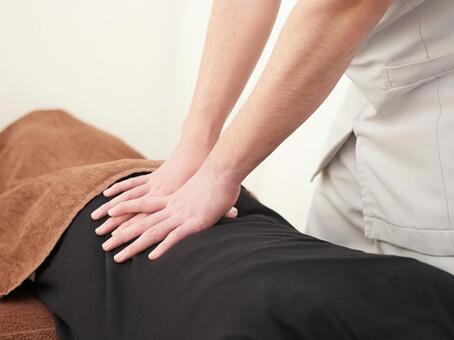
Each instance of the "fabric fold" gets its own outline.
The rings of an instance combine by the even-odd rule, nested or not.
[[[10,125],[0,133],[0,297],[5,296],[31,275],[50,253],[63,233],[77,213],[94,197],[115,181],[134,172],[153,171],[162,164],[164,160],[149,160],[119,139],[75,118],[68,113],[60,110],[31,112]]]

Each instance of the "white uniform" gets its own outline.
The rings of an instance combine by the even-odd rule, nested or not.
[[[353,81],[351,90],[338,113],[319,165],[311,178],[320,173],[318,184],[307,220],[306,233],[334,243],[369,252],[413,257],[454,274],[454,0],[396,0],[371,32],[345,74]]]

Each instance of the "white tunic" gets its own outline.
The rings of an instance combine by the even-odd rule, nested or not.
[[[311,179],[322,172],[307,221],[307,233],[335,243],[370,252],[409,256],[434,265],[454,274],[454,28],[454,0],[396,0],[382,19],[371,32],[345,73],[353,82],[352,88],[337,116],[320,162]]]

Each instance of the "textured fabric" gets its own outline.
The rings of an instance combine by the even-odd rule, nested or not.
[[[410,252],[428,257],[454,257],[454,116],[454,35],[450,29],[454,20],[454,6],[452,0],[425,1],[421,0],[395,0],[384,17],[370,33],[356,54],[346,73],[355,85],[349,96],[355,97],[356,105],[342,106],[336,118],[321,162],[314,175],[327,166],[346,141],[350,133],[354,134],[357,140],[355,149],[357,173],[356,179],[360,188],[362,213],[365,237],[383,244],[387,243]],[[345,190],[357,190],[353,187]]]
[[[31,288],[32,284],[26,280],[19,288],[5,298],[0,301],[0,340],[57,340],[56,326],[51,313],[43,303],[33,296]]]
[[[163,161],[146,160],[137,152],[118,139],[76,119],[63,111],[37,111],[27,115],[12,124],[0,133],[0,297],[5,295],[23,282],[44,260],[78,211],[92,198],[114,180],[136,171],[156,169]]]
[[[37,270],[35,286],[37,295],[55,313],[60,340],[97,339],[234,340],[288,340],[292,339],[317,340],[350,340],[354,339],[381,340],[446,340],[454,338],[454,277],[438,269],[409,258],[370,254],[334,245],[300,233],[278,214],[254,199],[243,186],[236,205],[240,214],[235,219],[221,218],[215,226],[186,238],[157,260],[150,262],[146,256],[152,247],[122,264],[115,263],[112,256],[124,247],[105,253],[100,246],[109,236],[97,236],[93,230],[104,221],[91,221],[89,214],[109,199],[97,195],[75,218],[48,258]]]

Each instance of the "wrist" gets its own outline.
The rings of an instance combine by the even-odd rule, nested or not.
[[[224,188],[224,189],[229,191],[234,190],[241,185],[241,180],[237,177],[233,176],[228,172],[223,171],[219,171],[214,167],[211,166],[208,162],[204,162],[201,167],[197,171],[197,175],[201,178],[207,179],[211,179],[211,183],[216,183],[216,187],[220,188]]]
[[[225,120],[216,119],[216,115],[209,112],[204,112],[204,114],[198,113],[193,113],[191,110],[182,126],[181,133],[180,142],[189,145],[210,150],[216,143],[220,135]]]
[[[229,162],[225,159],[221,159],[217,157],[211,152],[205,160],[200,167],[199,172],[203,175],[205,175],[216,178],[218,182],[222,183],[228,186],[239,186],[244,179],[244,178],[238,170],[233,164]]]
[[[186,142],[185,140],[180,140],[179,144],[178,144],[169,158],[176,159],[184,162],[191,166],[200,167],[207,157],[210,151],[210,150],[207,146],[203,146],[199,144],[190,142]]]

